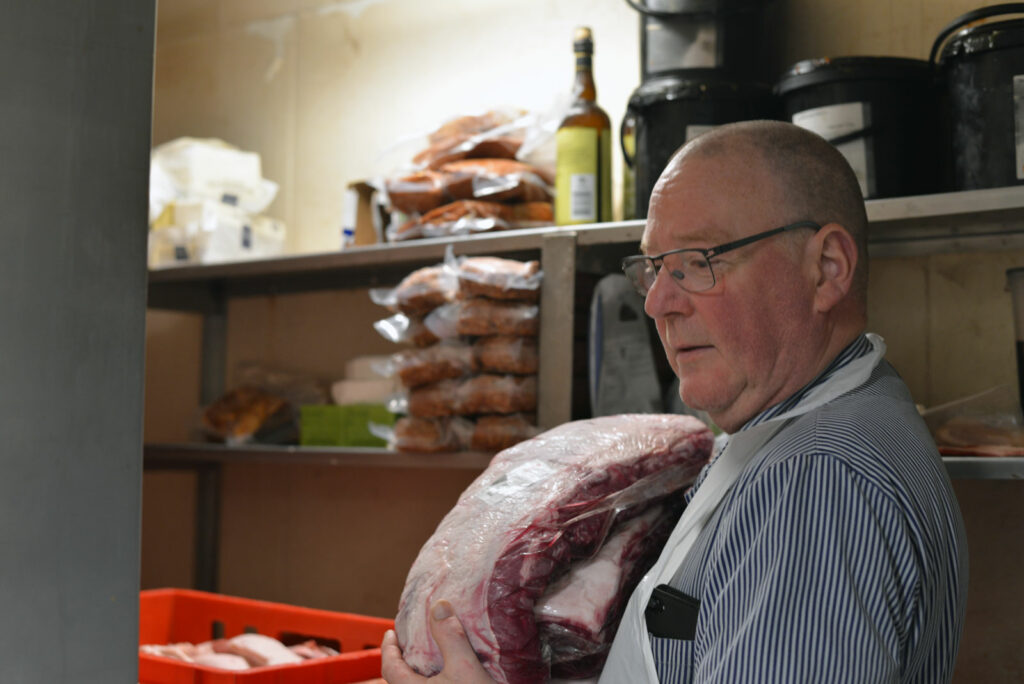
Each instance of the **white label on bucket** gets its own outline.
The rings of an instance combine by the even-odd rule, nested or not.
[[[686,126],[685,135],[685,142],[689,142],[696,137],[714,128],[714,125],[702,125],[695,124]]]
[[[836,105],[830,105],[802,111],[792,115],[792,123],[809,130],[834,143],[854,170],[864,197],[873,196],[875,191],[875,179],[873,155],[866,138],[856,135],[870,126],[871,122],[869,102],[852,102]],[[842,138],[853,137],[845,142]]]
[[[1013,96],[1015,132],[1016,164],[1016,178],[1019,180],[1024,180],[1024,75],[1015,75],[1013,78]]]

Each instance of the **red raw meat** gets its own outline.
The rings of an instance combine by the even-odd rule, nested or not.
[[[471,643],[487,671],[501,684],[530,684],[547,680],[551,668],[544,656],[533,608],[550,583],[566,572],[573,561],[592,557],[604,543],[613,524],[635,516],[691,483],[711,453],[712,434],[701,422],[689,416],[636,414],[604,417],[564,424],[497,454],[486,471],[470,485],[421,550],[408,575],[396,620],[396,630],[406,661],[422,675],[439,673],[443,660],[429,633],[429,607],[438,599],[449,599],[464,625]]]
[[[682,501],[672,501],[653,507],[641,515],[618,524],[595,556],[573,564],[569,572],[551,584],[536,604],[534,609],[541,640],[550,654],[551,674],[555,677],[569,679],[585,679],[599,675],[620,620],[628,597],[658,556],[682,512]]]

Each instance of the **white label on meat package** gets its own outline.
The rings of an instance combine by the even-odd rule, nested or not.
[[[1024,180],[1024,75],[1015,75],[1013,78],[1013,94],[1015,134],[1016,164],[1016,178],[1019,180]]]
[[[830,142],[855,134],[871,126],[869,103],[852,102],[838,105],[830,105],[807,110],[792,115],[792,123],[814,132]],[[864,197],[873,196],[875,189],[875,176],[872,154],[865,137],[857,137],[847,142],[841,142],[834,145],[844,156],[855,172]]]
[[[597,185],[596,174],[584,173],[586,174],[572,174],[570,178],[570,219],[574,221],[597,221]]]
[[[478,494],[479,498],[491,505],[497,505],[533,486],[537,483],[550,478],[557,471],[554,467],[545,461],[537,460],[532,460],[522,463],[500,477],[493,483]]]
[[[713,129],[715,125],[702,125],[694,124],[686,126],[685,135],[686,133],[686,142],[690,141],[702,134]]]

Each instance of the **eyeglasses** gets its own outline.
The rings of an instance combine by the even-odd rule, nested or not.
[[[684,248],[672,250],[654,256],[638,255],[625,258],[622,263],[622,269],[634,287],[642,296],[646,297],[663,265],[667,265],[669,274],[676,285],[689,292],[701,292],[711,289],[717,282],[712,268],[711,259],[722,254],[786,231],[803,228],[820,230],[820,225],[810,221],[802,221],[766,231],[744,238],[705,249],[693,248]]]

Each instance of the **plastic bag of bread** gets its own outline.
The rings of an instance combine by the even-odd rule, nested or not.
[[[446,340],[437,344],[418,349],[401,351],[391,356],[391,369],[398,377],[403,386],[411,388],[451,378],[459,378],[478,370],[473,347],[466,343],[458,340]]]
[[[539,307],[530,303],[497,301],[481,298],[473,298],[454,303],[450,306],[457,307],[456,328],[460,335],[482,336],[495,335],[535,336],[539,333]]]
[[[518,413],[517,414],[480,416],[476,418],[469,444],[470,449],[478,451],[500,451],[532,437],[540,433],[540,429],[535,425],[536,421],[535,416]]]
[[[438,452],[461,451],[465,449],[473,430],[473,422],[461,417],[445,418],[424,418],[408,416],[396,421],[389,441],[393,449],[401,451]]]
[[[538,347],[537,339],[533,337],[498,335],[478,338],[473,344],[472,351],[475,366],[482,371],[494,373],[524,375],[537,373],[539,364]]]
[[[551,201],[553,180],[542,169],[511,159],[467,159],[443,164],[439,170],[442,178],[443,192],[453,199],[479,199],[504,202],[518,202]]]
[[[537,201],[514,204],[503,204],[499,202],[478,200],[457,200],[436,208],[421,216],[410,219],[397,226],[389,225],[385,232],[389,240],[396,241],[427,237],[444,237],[490,231],[550,225],[554,221],[553,206],[550,201]]]
[[[461,407],[460,390],[462,381],[454,379],[445,379],[430,384],[412,388],[408,391],[406,407],[404,411],[398,406],[391,409],[396,412],[403,412],[413,417],[428,418],[444,417],[462,414]]]
[[[242,386],[227,392],[203,410],[201,416],[202,426],[209,436],[229,444],[239,444],[251,441],[262,431],[289,419],[286,401],[281,397],[256,387]]]
[[[463,336],[485,336],[492,335],[537,336],[539,331],[539,307],[534,304],[510,301],[500,301],[483,298],[473,298],[450,303],[437,308],[424,319],[424,325],[436,336],[441,339]]]
[[[525,376],[482,374],[459,381],[456,413],[463,415],[490,414],[506,414],[535,411],[537,404],[537,376]]]
[[[375,288],[370,290],[370,298],[377,304],[413,317],[422,317],[435,308],[455,298],[458,286],[458,280],[452,267],[448,264],[442,264],[420,268],[407,275],[395,288]]]
[[[383,185],[386,196],[386,201],[392,208],[407,214],[420,214],[425,213],[449,201],[445,189],[446,175],[437,171],[424,170],[397,178],[386,180]]]
[[[459,297],[485,297],[493,299],[526,301],[531,302],[539,301],[543,273],[540,269],[538,260],[520,261],[496,257],[484,256],[480,257],[464,257],[449,263],[449,268],[457,274]]]
[[[467,158],[496,158],[515,159],[525,137],[525,127],[531,121],[523,110],[492,110],[479,115],[458,116],[447,121],[428,136],[428,146],[413,157],[413,164],[435,170],[446,163]]]
[[[377,321],[373,324],[374,328],[383,337],[389,341],[396,343],[409,343],[419,347],[425,347],[437,343],[439,339],[424,323],[420,318],[411,318],[401,312],[390,317]]]

